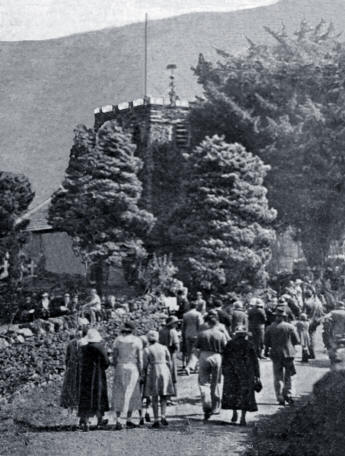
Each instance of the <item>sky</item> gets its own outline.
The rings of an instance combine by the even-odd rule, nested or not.
[[[142,21],[147,11],[150,19],[158,19],[198,11],[231,11],[269,5],[277,2],[279,0],[0,0],[0,41],[41,40],[59,37],[87,31],[122,25]]]

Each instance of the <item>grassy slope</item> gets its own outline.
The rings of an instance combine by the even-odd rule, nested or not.
[[[93,109],[100,105],[130,100],[142,96],[142,24],[82,34],[55,40],[35,42],[0,42],[1,63],[0,146],[0,168],[25,173],[32,179],[37,195],[36,203],[49,196],[61,181],[67,162],[74,126],[79,123],[93,124]],[[245,35],[257,41],[268,40],[263,31],[264,24],[277,29],[283,21],[292,31],[304,17],[313,24],[321,19],[332,20],[342,30],[345,17],[345,0],[282,0],[279,4],[261,8],[230,13],[191,14],[170,19],[152,22],[150,28],[149,91],[151,95],[161,95],[167,92],[167,75],[165,69],[167,63],[174,62],[179,66],[177,81],[179,95],[192,99],[198,89],[190,68],[196,62],[199,51],[210,58],[216,58],[214,47],[234,51],[246,46]]]

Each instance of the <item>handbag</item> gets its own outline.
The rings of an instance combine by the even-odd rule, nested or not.
[[[255,392],[259,392],[258,393],[263,389],[263,387],[262,383],[259,377],[256,377],[254,381],[254,388]]]

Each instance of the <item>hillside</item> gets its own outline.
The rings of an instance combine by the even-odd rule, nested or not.
[[[143,24],[134,24],[128,26],[87,33],[48,41],[0,42],[1,57],[0,155],[0,169],[26,173],[32,181],[37,194],[35,204],[47,198],[60,183],[66,167],[74,126],[79,123],[93,124],[93,109],[101,105],[130,100],[143,96]],[[198,55],[201,51],[209,58],[216,59],[215,47],[236,52],[246,45],[245,35],[258,42],[268,39],[263,30],[264,24],[278,29],[283,21],[289,30],[294,30],[304,17],[311,23],[316,23],[322,18],[333,21],[339,30],[343,30],[345,21],[345,0],[282,0],[278,3],[265,7],[228,13],[204,13],[190,14],[149,23],[149,94],[153,96],[164,95],[167,91],[168,77],[165,68],[168,63],[176,63],[178,67],[177,82],[178,92],[181,97],[192,99],[198,90],[190,67],[196,63]]]

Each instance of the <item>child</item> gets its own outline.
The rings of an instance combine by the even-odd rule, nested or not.
[[[309,328],[309,324],[306,313],[302,313],[301,312],[299,321],[297,321],[296,325],[299,336],[301,342],[302,354],[302,363],[308,362],[308,361],[310,357],[310,341]]]

